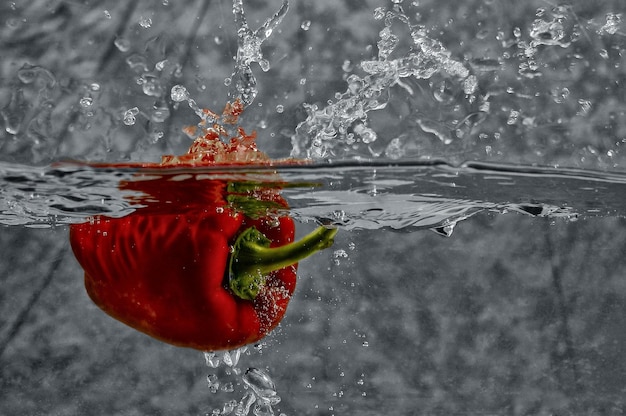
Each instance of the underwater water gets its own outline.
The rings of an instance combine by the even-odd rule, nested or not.
[[[626,35],[625,6],[619,1],[571,1],[559,4],[543,1],[329,1],[281,3],[277,1],[115,2],[45,0],[0,4],[0,301],[0,414],[239,415],[466,414],[477,415],[618,415],[626,411],[624,351],[626,208],[624,61]],[[108,166],[97,163],[158,161],[162,154],[183,154],[194,139],[182,131],[207,116],[200,109],[221,110],[227,100],[239,97],[247,104],[240,123],[247,131],[256,130],[258,147],[275,158],[307,159],[309,163],[294,165],[283,160],[271,166],[180,168],[172,173],[172,181],[246,181],[264,189],[279,186],[302,236],[320,223],[340,228],[333,247],[299,263],[297,287],[281,325],[262,341],[243,350],[205,354],[156,341],[106,316],[86,296],[82,272],[69,247],[68,226],[98,214],[119,218],[141,209],[119,185],[141,174],[157,179],[163,172],[139,166]]]

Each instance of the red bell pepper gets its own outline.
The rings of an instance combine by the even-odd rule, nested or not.
[[[255,148],[254,136],[248,136],[240,129],[236,137],[225,143],[219,137],[226,134],[217,123],[195,141],[187,156],[165,158],[159,167],[166,172],[154,179],[123,182],[120,187],[141,192],[145,195],[135,201],[145,206],[124,218],[93,217],[88,222],[70,225],[70,240],[75,256],[83,269],[87,293],[98,306],[114,318],[157,339],[176,345],[207,351],[231,349],[259,341],[281,322],[295,287],[298,261],[332,244],[336,229],[320,227],[298,242],[294,242],[294,222],[285,212],[289,206],[273,185],[268,188],[254,182],[204,179],[198,174],[190,174],[191,179],[180,181],[180,172],[168,173],[169,167],[226,166],[245,163],[268,163],[269,159]],[[226,107],[225,116],[232,115],[232,107]],[[233,121],[222,116],[222,122]],[[141,167],[157,167],[151,163]]]

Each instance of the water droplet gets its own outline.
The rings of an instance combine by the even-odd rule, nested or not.
[[[142,88],[145,95],[158,97],[163,94],[163,89],[161,85],[160,81],[157,77],[149,75],[144,75],[142,78],[143,83],[142,84]]]
[[[622,14],[608,13],[606,15],[606,23],[596,32],[601,35],[606,33],[612,35],[616,33],[619,29],[621,22],[622,18]]]
[[[533,39],[530,46],[534,47],[538,45],[557,45],[562,47],[566,47],[570,45],[570,43],[564,40],[565,34],[564,27],[560,20],[545,21],[541,19],[536,19],[531,26],[530,35]]]
[[[160,61],[155,64],[155,70],[160,71],[158,72],[163,71],[168,62],[168,60],[166,59]]]
[[[135,124],[136,120],[136,116],[139,112],[139,110],[137,107],[133,107],[133,108],[126,110],[123,115],[123,121],[125,125],[130,126]]]
[[[307,31],[310,29],[311,25],[311,21],[310,20],[306,20],[302,22],[300,26],[302,30]]]
[[[520,115],[519,111],[513,110],[511,110],[508,117],[507,122],[508,125],[512,125],[517,123],[518,120]]]
[[[20,81],[25,84],[31,84],[37,79],[38,75],[38,67],[25,64],[17,71],[17,76]]]
[[[357,124],[354,128],[354,133],[360,136],[363,143],[367,143],[368,144],[373,142],[377,140],[377,136],[376,132],[372,129],[368,127],[363,124]]]
[[[84,96],[86,97],[82,97],[79,102],[80,106],[84,108],[90,108],[93,104],[93,98],[88,96]]]
[[[137,73],[148,72],[148,66],[146,58],[142,56],[137,54],[132,54],[134,55],[129,56],[126,60],[127,65],[133,70],[137,72]]]
[[[378,7],[374,9],[374,13],[373,16],[375,20],[381,20],[385,17],[386,13],[384,8],[382,7]]]
[[[587,115],[590,111],[592,107],[592,102],[588,100],[582,99],[578,99],[578,104],[580,105],[580,109],[577,113],[577,115],[582,116]]]
[[[465,94],[468,95],[472,95],[476,90],[478,86],[478,81],[476,76],[472,75],[468,76],[463,82],[463,89]]]
[[[168,107],[164,105],[160,105],[162,106],[155,106],[151,114],[151,118],[154,122],[161,123],[165,121],[169,118],[170,114],[170,111]]]
[[[151,27],[152,25],[152,20],[150,17],[142,16],[141,16],[139,21],[139,25],[143,28],[146,29]]]
[[[130,50],[131,46],[131,42],[125,38],[121,37],[117,37],[114,41],[114,45],[122,52],[126,52]]]
[[[189,94],[187,90],[184,86],[180,85],[176,85],[172,87],[171,92],[171,99],[175,102],[181,102],[189,99]]]

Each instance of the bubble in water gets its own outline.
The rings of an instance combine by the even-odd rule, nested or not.
[[[274,383],[266,372],[256,368],[249,368],[245,373],[242,379],[246,385],[252,389],[257,397],[273,404],[277,403],[281,400],[277,395]]]
[[[103,11],[105,18],[109,19],[113,18],[112,17],[109,11],[108,10],[104,10],[104,13]]]
[[[310,20],[306,20],[301,23],[300,28],[305,31],[308,31],[310,29],[311,25],[311,21]]]
[[[256,399],[255,395],[251,393],[246,393],[237,406],[234,411],[234,416],[244,416],[248,415],[251,408],[254,403],[255,403]]]
[[[253,413],[256,416],[274,416],[274,412],[270,404],[266,402],[261,401],[257,401],[254,408]]]
[[[211,393],[216,393],[218,392],[220,383],[218,379],[218,376],[214,374],[211,374],[207,376],[207,382],[209,389]]]
[[[216,35],[214,38],[214,43],[217,45],[221,45],[224,41],[224,37],[220,35]]]
[[[136,116],[139,112],[139,110],[137,107],[133,107],[133,108],[126,110],[123,115],[123,121],[125,125],[130,126],[134,125],[136,121]]]
[[[204,355],[206,365],[212,368],[216,368],[219,367],[220,362],[220,358],[216,352],[205,352]]]
[[[181,102],[189,99],[189,94],[187,90],[184,86],[180,85],[176,85],[172,87],[170,97],[171,95],[171,99],[175,102]]]
[[[279,104],[279,105],[276,106],[276,112],[279,113],[283,113],[284,111],[284,106]]]
[[[122,37],[117,37],[114,41],[114,45],[122,52],[126,52],[130,50],[131,46],[131,42],[127,39]]]
[[[247,350],[246,346],[241,348],[230,351],[227,351],[223,353],[223,359],[224,363],[230,367],[235,367],[238,363],[242,353],[246,351]]]

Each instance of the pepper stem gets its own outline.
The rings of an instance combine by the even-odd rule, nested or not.
[[[269,273],[294,264],[318,251],[331,247],[338,229],[321,226],[300,240],[278,247],[270,247],[271,241],[255,227],[251,227],[242,232],[234,243],[229,263],[229,286],[233,293],[244,300],[252,300],[257,296]]]

